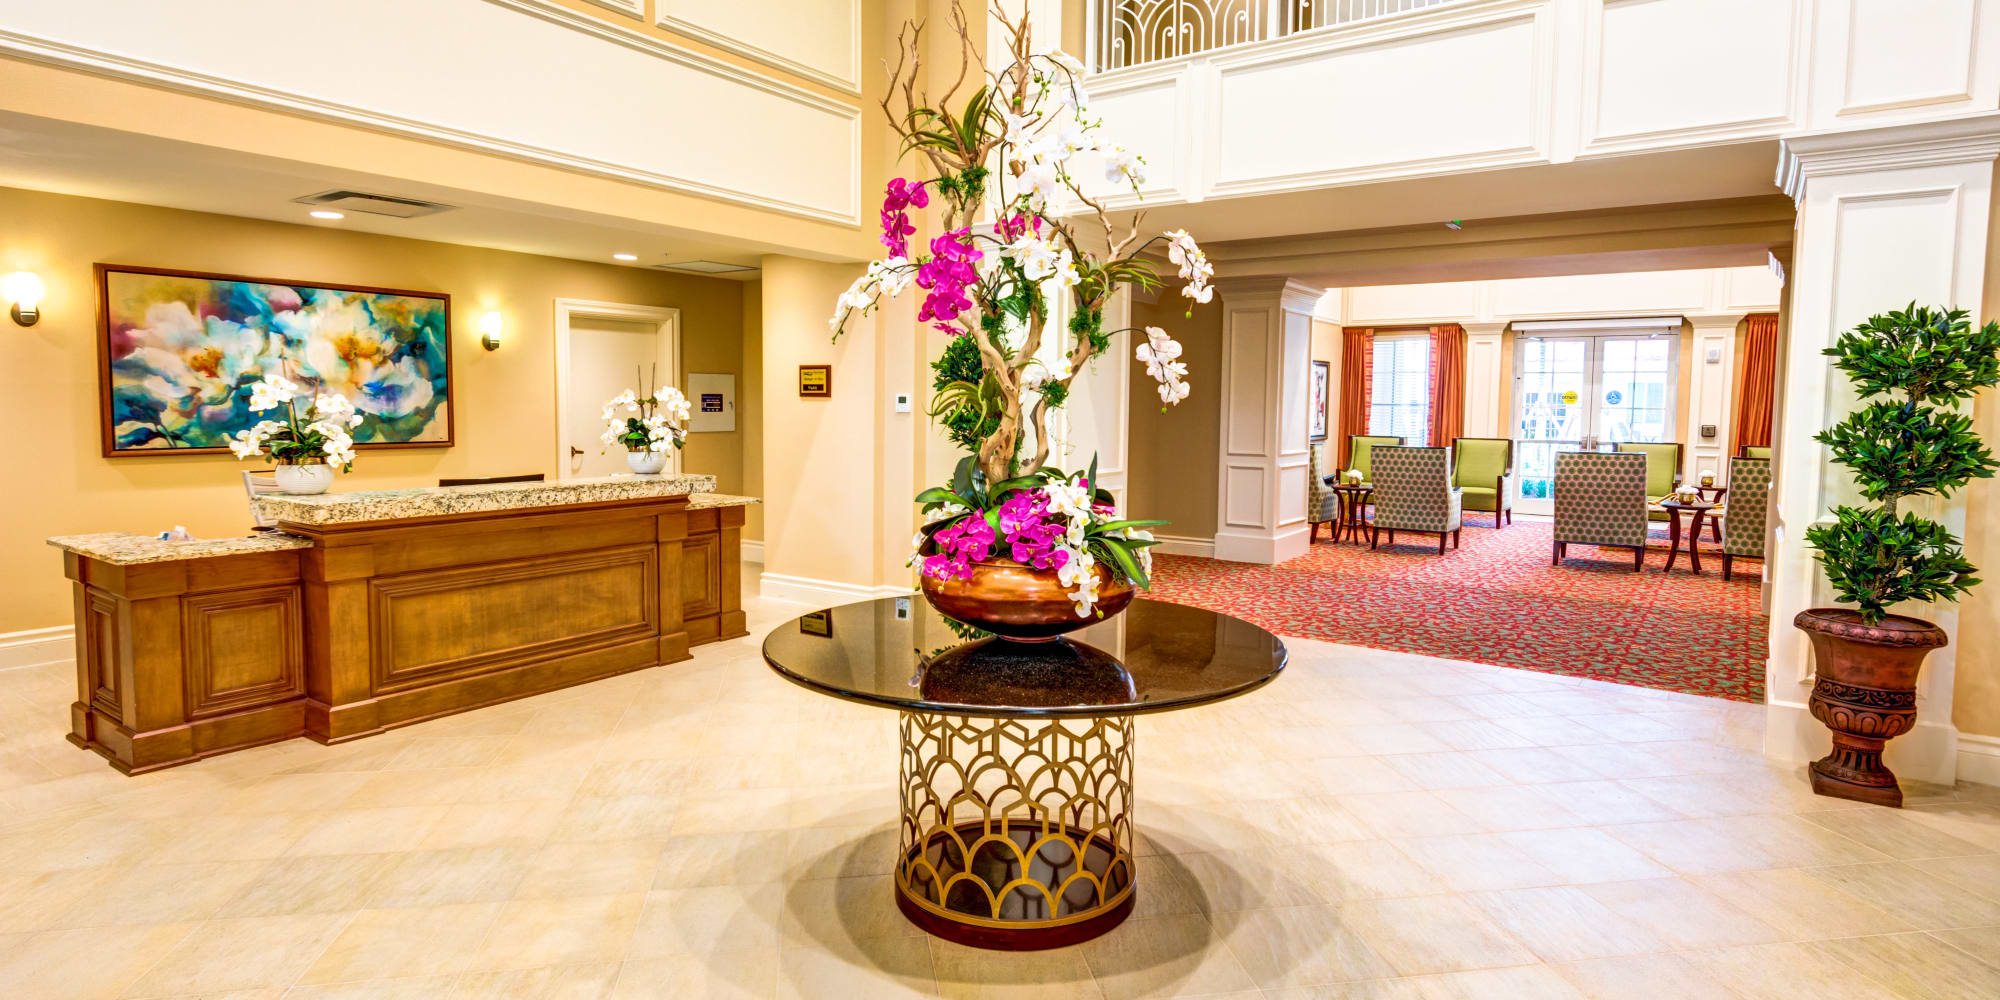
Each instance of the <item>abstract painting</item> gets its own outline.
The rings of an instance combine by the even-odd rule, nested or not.
[[[1330,362],[1314,361],[1312,365],[1312,390],[1309,435],[1312,441],[1323,441],[1328,435],[1330,400]]]
[[[226,438],[269,415],[249,411],[249,385],[267,374],[280,374],[312,390],[346,396],[363,419],[352,433],[358,447],[432,447],[452,444],[449,299],[445,294],[352,286],[307,284],[234,276],[99,264],[97,268],[105,455],[226,453]]]

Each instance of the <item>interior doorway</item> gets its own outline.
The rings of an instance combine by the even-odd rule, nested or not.
[[[679,309],[561,299],[556,300],[557,464],[564,478],[602,477],[629,471],[622,449],[601,443],[603,402],[628,388],[643,392],[648,386],[682,385]],[[670,451],[666,472],[681,472],[680,452]]]
[[[1616,326],[1598,326],[1593,333],[1571,324],[1517,323],[1516,364],[1513,426],[1519,514],[1552,515],[1552,490],[1556,452],[1571,450],[1613,450],[1618,443],[1675,441],[1678,400],[1678,356],[1680,325],[1679,319],[1615,320]]]

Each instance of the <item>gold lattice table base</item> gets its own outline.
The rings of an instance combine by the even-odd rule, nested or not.
[[[901,848],[895,877],[898,906],[915,923],[939,937],[974,946],[1018,950],[1058,947],[1110,931],[1131,912],[1135,886],[1131,801],[1134,731],[1130,717],[1068,720],[988,719],[906,712],[901,714]]]

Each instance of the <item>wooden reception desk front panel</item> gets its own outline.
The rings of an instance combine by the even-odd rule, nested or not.
[[[125,566],[66,552],[67,574],[75,581],[79,687],[71,739],[106,756],[117,769],[133,774],[301,735],[327,744],[356,739],[408,724],[689,657],[689,646],[747,634],[740,599],[740,505],[689,510],[686,495],[648,499],[319,526],[285,524],[285,532],[310,540],[311,547]]]

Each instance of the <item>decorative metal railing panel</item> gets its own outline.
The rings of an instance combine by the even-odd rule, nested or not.
[[[1091,48],[1096,70],[1103,71],[1169,60],[1221,48],[1461,2],[1466,0],[1091,0]]]

